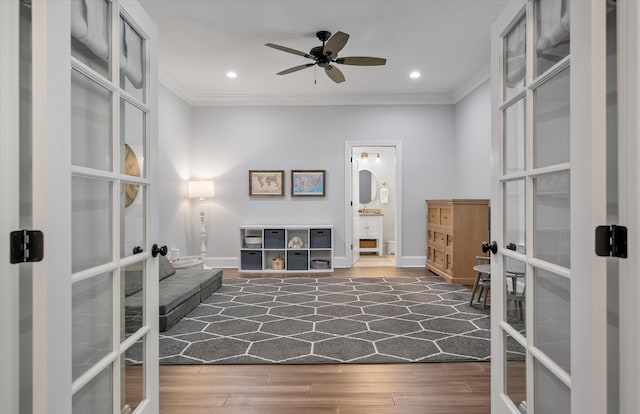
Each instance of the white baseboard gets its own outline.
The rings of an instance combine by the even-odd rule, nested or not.
[[[401,263],[399,267],[425,267],[426,265],[426,256],[402,256],[401,259]]]
[[[206,265],[212,268],[238,268],[239,264],[238,257],[206,257]]]
[[[206,266],[213,268],[238,268],[239,264],[239,260],[238,257],[206,257]],[[426,264],[426,256],[404,256],[396,258],[398,259],[397,267],[424,267]],[[342,256],[340,257],[334,257],[334,268],[346,268],[346,258]]]

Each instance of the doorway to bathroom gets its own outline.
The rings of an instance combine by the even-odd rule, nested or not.
[[[345,167],[345,253],[345,267],[390,266],[401,266],[401,252],[399,216],[401,211],[399,207],[400,193],[399,164],[399,143],[381,143],[347,142],[345,149],[346,160]]]

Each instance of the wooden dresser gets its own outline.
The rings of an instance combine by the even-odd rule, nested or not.
[[[427,268],[442,277],[450,283],[456,283],[466,285],[473,285],[475,278],[473,267],[476,263],[475,256],[484,256],[481,247],[481,242],[489,240],[489,215],[488,206],[489,200],[483,199],[441,199],[439,200],[426,200],[427,206]]]

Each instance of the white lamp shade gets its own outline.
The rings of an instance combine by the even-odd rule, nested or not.
[[[215,193],[214,188],[214,181],[210,180],[198,180],[194,181],[188,181],[188,198],[213,198]]]

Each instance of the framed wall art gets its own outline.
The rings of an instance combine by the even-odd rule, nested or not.
[[[325,170],[291,170],[291,196],[308,196],[323,197],[325,196],[326,186],[325,177],[326,173]]]
[[[284,170],[249,170],[249,197],[284,197]]]

